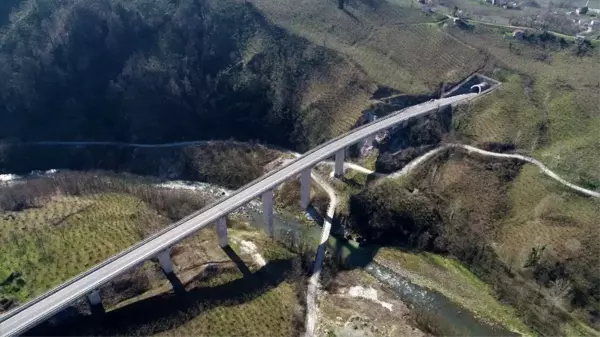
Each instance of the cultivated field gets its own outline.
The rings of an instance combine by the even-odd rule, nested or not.
[[[99,319],[86,313],[80,314],[63,324],[56,326],[44,324],[32,330],[31,334],[42,335],[50,334],[65,335],[138,335],[186,336],[260,336],[299,335],[303,320],[303,292],[305,279],[301,270],[301,263],[294,253],[273,242],[262,233],[241,222],[230,221],[230,248],[222,249],[218,246],[215,230],[207,229],[175,246],[172,253],[177,286],[173,291],[173,286],[164,276],[156,264],[145,265],[142,272],[131,272],[100,289],[107,312]],[[130,294],[124,297],[114,288]]]
[[[55,196],[39,207],[16,212],[12,211],[0,213],[0,280],[5,280],[12,274],[19,273],[17,279],[5,285],[0,286],[0,295],[21,302],[26,301],[89,268],[135,243],[168,221],[139,199],[132,196],[117,194],[105,194],[84,197]]]
[[[294,1],[284,0],[272,1],[254,0],[252,3],[276,24],[317,44],[335,50],[357,64],[378,84],[392,87],[404,93],[429,93],[438,89],[441,82],[458,82],[483,65],[484,56],[475,49],[464,44],[442,31],[435,23],[440,18],[423,14],[420,9],[403,8],[384,1],[360,2],[352,2],[347,5],[345,11],[338,10],[334,1]]]

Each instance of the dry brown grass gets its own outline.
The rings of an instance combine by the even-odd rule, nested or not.
[[[599,265],[600,248],[598,244],[600,237],[599,227],[600,209],[598,201],[574,194],[566,190],[555,182],[548,179],[540,178],[537,167],[525,166],[508,193],[512,202],[512,211],[504,223],[501,235],[498,239],[498,250],[505,262],[516,268],[521,268],[532,248],[546,247],[547,258],[557,261],[563,261],[575,258],[585,260],[583,264],[591,267]]]

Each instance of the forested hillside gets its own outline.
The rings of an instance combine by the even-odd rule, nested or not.
[[[331,124],[342,115],[356,119],[375,87],[362,71],[339,55],[324,48],[315,46],[274,26],[249,4],[230,1],[177,0],[125,1],[34,0],[23,3],[20,9],[4,27],[0,39],[0,139],[34,140],[111,140],[145,142],[161,142],[235,137],[240,140],[255,139],[301,149],[307,148],[332,136]]]

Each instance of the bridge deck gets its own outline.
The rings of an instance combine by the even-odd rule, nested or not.
[[[286,166],[269,173],[239,189],[234,193],[177,222],[146,239],[55,288],[35,299],[15,309],[0,317],[0,335],[4,336],[17,335],[26,331],[42,321],[47,319],[70,304],[118,276],[149,259],[164,250],[172,246],[259,196],[264,192],[277,186],[286,180],[324,160],[332,156],[339,150],[347,147],[366,137],[388,128],[405,120],[428,113],[442,107],[473,98],[477,94],[466,94],[432,101],[407,108],[349,132],[309,151]]]

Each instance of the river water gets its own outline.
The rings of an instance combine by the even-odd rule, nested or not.
[[[440,330],[445,331],[447,335],[474,336],[518,336],[518,335],[502,328],[490,325],[475,318],[472,313],[466,310],[439,293],[416,285],[387,268],[375,262],[371,262],[364,270],[386,285],[392,290],[394,294],[413,309],[418,311],[422,315],[426,315],[437,323]]]

